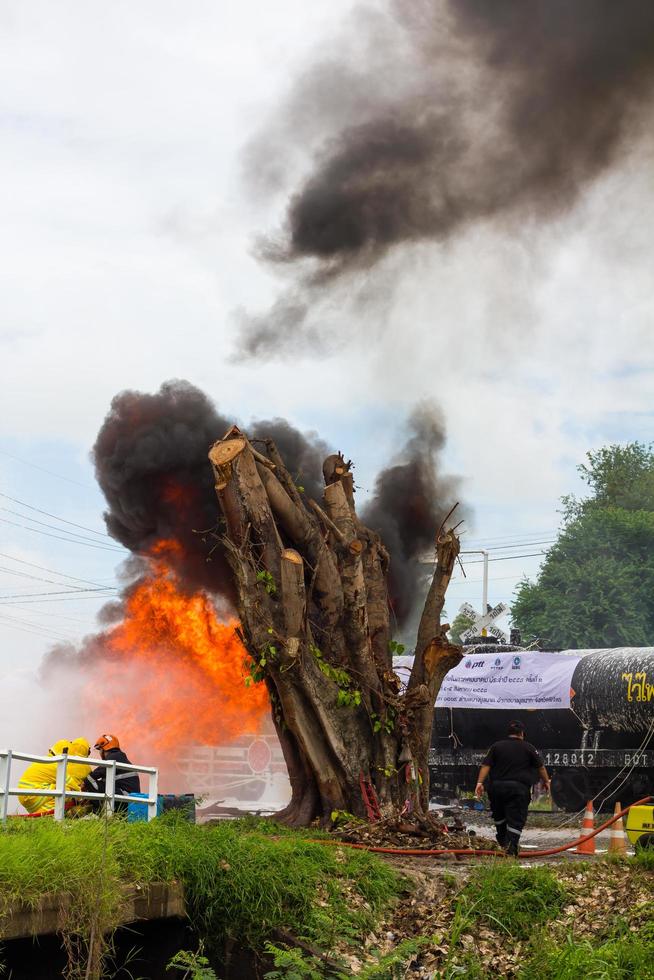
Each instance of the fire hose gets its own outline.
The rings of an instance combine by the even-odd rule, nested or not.
[[[40,811],[21,814],[14,814],[12,818],[30,819],[52,816],[56,813],[54,809],[49,809],[51,810]],[[68,801],[64,807],[65,811],[69,811],[77,805],[74,801]]]
[[[377,853],[416,857],[425,857],[449,855],[475,857],[499,857],[503,858],[509,856],[503,851],[487,849],[444,848],[434,849],[412,849],[377,846],[359,843],[323,839],[314,842],[369,851]],[[654,799],[652,796],[647,796],[623,809],[591,832],[568,843],[553,848],[519,853],[518,857],[522,859],[540,858],[557,854],[573,848],[591,839],[611,826],[629,812],[632,807],[642,805]]]

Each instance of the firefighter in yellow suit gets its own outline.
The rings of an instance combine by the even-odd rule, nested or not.
[[[19,789],[56,789],[57,762],[35,762],[30,765],[21,776],[18,785]],[[88,757],[90,753],[90,745],[84,738],[78,738],[73,740],[61,739],[54,743],[47,753],[52,756],[59,756],[66,752],[72,756]],[[20,804],[30,813],[42,814],[54,810],[55,798],[38,795],[31,796],[27,793],[19,797]],[[91,770],[91,766],[76,762],[68,761],[66,772],[66,790],[81,790],[83,781]]]

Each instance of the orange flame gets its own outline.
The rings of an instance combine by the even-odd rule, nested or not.
[[[150,575],[138,584],[125,601],[124,620],[104,634],[102,672],[85,695],[93,700],[86,704],[100,730],[114,732],[131,755],[141,761],[152,757],[152,764],[161,764],[162,758],[173,759],[191,745],[219,745],[241,734],[257,732],[270,709],[265,685],[246,686],[248,656],[235,631],[237,622],[221,623],[209,596],[203,593],[185,594],[166,559],[180,547],[176,541],[160,541],[153,551]]]

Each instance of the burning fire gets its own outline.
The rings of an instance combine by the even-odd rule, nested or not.
[[[160,765],[164,757],[170,761],[193,744],[220,745],[241,734],[258,732],[270,706],[264,684],[246,686],[248,656],[235,631],[236,622],[221,623],[207,593],[186,594],[168,561],[182,548],[175,540],[160,541],[150,554],[150,572],[124,599],[124,619],[101,636],[102,656],[95,676],[84,697],[99,731],[114,731],[131,755]]]

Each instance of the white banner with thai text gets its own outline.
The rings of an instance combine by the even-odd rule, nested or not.
[[[490,709],[566,709],[570,707],[572,675],[581,657],[538,652],[500,653],[482,653],[477,652],[465,656],[460,663],[446,675],[436,701],[436,707]],[[403,657],[395,661],[394,668],[406,684],[413,657]]]

